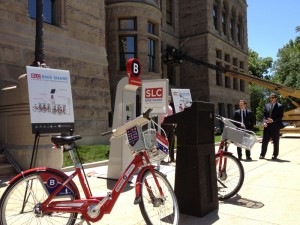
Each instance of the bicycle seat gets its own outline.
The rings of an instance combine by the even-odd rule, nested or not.
[[[55,144],[63,145],[66,144],[71,144],[78,140],[82,139],[83,138],[79,135],[74,135],[76,136],[53,136],[51,137],[51,141]]]

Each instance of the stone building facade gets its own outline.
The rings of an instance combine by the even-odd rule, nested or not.
[[[181,65],[165,65],[162,60],[162,55],[165,50],[174,47],[197,59],[229,68],[241,72],[248,72],[247,49],[247,5],[246,0],[191,0],[187,1],[177,0],[99,0],[92,1],[82,0],[67,1],[63,0],[44,0],[44,5],[51,1],[51,20],[44,23],[45,58],[47,66],[51,68],[69,70],[72,78],[72,90],[75,118],[75,132],[84,136],[85,143],[94,144],[106,142],[100,134],[108,129],[108,114],[114,107],[114,101],[117,83],[126,73],[124,66],[128,58],[135,57],[140,60],[142,68],[141,79],[150,79],[169,78],[170,87],[190,88],[193,100],[208,101],[214,103],[216,113],[231,117],[240,99],[249,100],[247,83],[240,80],[226,77],[221,73],[192,63],[184,60]],[[18,77],[26,72],[26,65],[30,65],[34,59],[35,37],[35,21],[32,17],[30,7],[33,1],[3,0],[0,5],[0,88],[18,83]],[[0,108],[0,115],[4,115],[4,111]],[[17,109],[14,115],[18,114]]]

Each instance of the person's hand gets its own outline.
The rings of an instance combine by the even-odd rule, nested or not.
[[[265,121],[264,123],[264,127],[267,127],[268,125]]]
[[[273,121],[273,119],[272,118],[268,118],[267,121],[267,123],[272,123]]]

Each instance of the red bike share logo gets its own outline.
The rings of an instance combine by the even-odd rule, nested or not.
[[[163,96],[163,88],[146,88],[145,91],[145,98],[162,98]]]
[[[34,79],[41,79],[41,74],[31,73],[31,78]]]

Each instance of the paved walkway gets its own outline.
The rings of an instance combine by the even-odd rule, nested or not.
[[[268,151],[264,160],[259,159],[261,144],[256,142],[252,150],[252,156],[253,162],[243,161],[245,172],[245,179],[244,184],[237,196],[223,202],[219,202],[219,208],[211,212],[202,218],[194,217],[183,214],[180,215],[180,225],[208,225],[212,224],[217,225],[237,224],[250,225],[268,225],[272,224],[281,225],[296,225],[300,224],[299,213],[300,207],[299,203],[300,199],[300,136],[283,136],[280,141],[280,152],[279,159],[275,161],[270,160],[272,155],[273,147],[270,142]],[[102,220],[93,224],[118,225],[145,225],[138,206],[133,204],[134,198],[134,185],[128,185],[125,191],[121,195],[110,215],[105,215]],[[101,178],[106,176],[107,166],[100,166],[87,169],[88,179],[93,191],[94,196],[105,193],[113,187],[114,181]],[[161,169],[167,176],[170,182],[174,185],[175,169],[175,165],[163,165]],[[236,154],[236,147],[230,146],[229,150]],[[0,185],[0,196],[5,188],[4,184]]]

